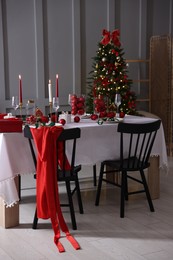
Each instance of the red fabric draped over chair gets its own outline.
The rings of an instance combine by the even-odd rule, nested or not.
[[[36,129],[31,127],[31,130],[37,150],[38,154],[37,163],[37,175],[36,184],[37,192],[36,190],[37,196],[37,214],[38,218],[46,219],[50,218],[51,220],[53,229],[55,234],[54,241],[58,248],[60,252],[64,252],[65,250],[63,246],[59,241],[60,235],[60,228],[66,233],[66,237],[71,243],[75,249],[81,249],[78,243],[70,233],[66,224],[61,210],[59,198],[57,179],[56,173],[57,173],[56,145],[57,139],[63,130],[63,127],[53,127],[43,127]],[[70,167],[68,160],[65,161],[67,169],[71,168]],[[62,162],[61,159],[58,163],[61,167]]]

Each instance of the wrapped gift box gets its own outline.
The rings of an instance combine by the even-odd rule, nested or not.
[[[0,119],[0,130],[1,134],[3,132],[22,132],[22,127],[23,121],[21,119],[15,118],[11,118],[7,119]]]
[[[65,120],[67,124],[70,123],[71,123],[71,114],[64,113],[59,115],[59,121],[61,119],[65,119]]]

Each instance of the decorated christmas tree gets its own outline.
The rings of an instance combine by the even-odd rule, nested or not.
[[[86,104],[88,113],[94,113],[94,104],[96,98],[102,100],[102,106],[98,107],[98,112],[104,116],[106,116],[112,111],[116,112],[115,98],[115,94],[119,93],[121,97],[121,104],[119,107],[119,112],[121,112],[121,115],[126,114],[136,114],[136,95],[131,89],[132,80],[128,79],[127,63],[123,57],[124,55],[123,48],[121,48],[120,38],[119,40],[120,35],[119,30],[114,30],[112,33],[104,29],[102,36],[102,40],[98,44],[98,49],[96,57],[94,57],[93,69],[90,73],[90,76],[88,80],[88,84],[89,90]]]

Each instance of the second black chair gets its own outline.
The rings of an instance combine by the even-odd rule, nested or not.
[[[162,121],[158,120],[153,122],[140,124],[128,123],[123,122],[118,124],[118,131],[120,134],[120,159],[116,160],[106,160],[101,163],[100,173],[99,178],[95,204],[97,206],[99,205],[100,195],[101,193],[102,181],[108,182],[117,186],[121,188],[120,209],[120,217],[124,218],[124,213],[125,199],[128,200],[128,195],[144,192],[146,193],[146,195],[150,209],[153,213],[154,209],[149,190],[144,173],[144,169],[147,169],[150,165],[149,161],[151,152],[155,139],[157,131]],[[128,179],[135,181],[143,185],[144,189],[131,192],[128,191]],[[103,178],[104,174],[114,173],[119,172],[121,175],[121,184],[109,181],[108,178]],[[139,172],[141,179],[140,179],[128,174],[134,172]]]
[[[72,198],[75,191],[76,190],[79,209],[80,214],[83,214],[83,206],[82,202],[80,189],[78,177],[78,173],[81,169],[81,165],[79,165],[75,166],[76,143],[76,142],[79,137],[80,139],[80,128],[75,128],[71,129],[67,129],[63,130],[57,140],[57,161],[58,159],[59,140],[63,142],[63,154],[62,151],[62,145],[61,148],[60,148],[64,158],[66,155],[66,142],[70,140],[71,144],[71,153],[70,151],[71,157],[70,166],[71,166],[69,171],[65,170],[65,165],[60,168],[62,169],[57,169],[57,181],[60,182],[65,182],[67,192],[68,202],[67,204],[61,204],[61,206],[67,206],[71,209],[70,210],[72,225],[73,229],[77,229],[77,227],[74,208],[73,202],[73,198]],[[28,139],[35,167],[37,162],[34,148],[32,139],[33,139],[31,131],[29,126],[25,126],[24,131],[24,136]],[[36,229],[38,220],[37,215],[37,211],[36,209],[33,224],[33,229]],[[71,183],[74,183],[74,188],[72,189],[71,187]],[[66,160],[62,158],[62,162]],[[35,173],[35,177],[36,179],[36,175]]]

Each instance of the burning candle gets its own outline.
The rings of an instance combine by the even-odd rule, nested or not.
[[[56,74],[56,97],[60,96],[59,95],[58,86],[58,74]]]
[[[19,102],[21,105],[23,100],[22,99],[22,82],[21,75],[19,75]]]
[[[51,80],[49,80],[48,87],[49,98],[49,102],[52,103],[52,87]]]

